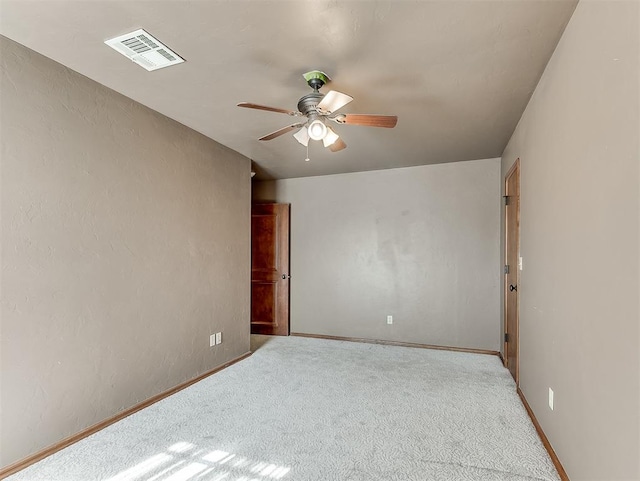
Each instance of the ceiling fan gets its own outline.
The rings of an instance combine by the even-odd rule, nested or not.
[[[242,102],[236,105],[242,107],[287,114],[296,117],[307,117],[299,122],[282,128],[260,138],[261,142],[271,140],[294,130],[299,130],[293,136],[298,142],[307,147],[310,140],[322,140],[324,146],[329,148],[333,153],[346,148],[346,144],[331,127],[326,125],[327,120],[340,124],[393,128],[397,122],[397,116],[391,116],[360,114],[336,114],[336,111],[348,104],[354,99],[350,96],[336,91],[329,91],[326,95],[319,92],[320,88],[331,80],[324,72],[315,70],[302,75],[314,91],[300,98],[297,105],[297,111],[293,111],[246,102]]]

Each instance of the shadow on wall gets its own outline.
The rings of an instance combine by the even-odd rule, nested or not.
[[[252,202],[254,203],[258,202],[263,203],[277,203],[278,191],[277,182],[271,181],[259,181],[254,180],[252,183]]]
[[[257,351],[273,339],[271,336],[252,334],[251,336],[250,349],[252,353]]]
[[[251,161],[251,172],[255,173],[254,180],[262,181],[271,180],[276,180],[274,176],[270,172],[254,162],[255,161]]]

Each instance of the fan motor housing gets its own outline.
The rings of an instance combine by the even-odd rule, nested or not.
[[[313,92],[306,95],[299,99],[297,106],[298,110],[305,115],[309,115],[311,113],[315,113],[318,103],[323,99],[324,95],[318,92]]]

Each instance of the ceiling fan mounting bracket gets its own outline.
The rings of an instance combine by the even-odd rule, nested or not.
[[[317,93],[320,88],[331,80],[328,75],[321,71],[317,70],[314,70],[303,74],[303,76],[307,82],[310,87]]]
[[[319,78],[313,78],[307,81],[308,85],[316,92],[326,83],[321,79]]]

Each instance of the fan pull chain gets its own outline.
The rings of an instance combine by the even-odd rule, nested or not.
[[[305,160],[307,162],[311,161],[310,160],[309,155],[309,144],[308,142],[306,147],[307,151],[307,154]]]

